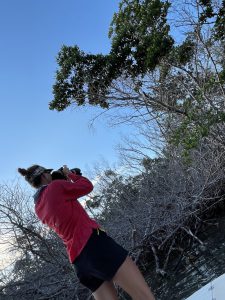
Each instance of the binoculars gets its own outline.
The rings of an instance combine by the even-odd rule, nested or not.
[[[65,179],[65,180],[67,179],[63,172],[63,167],[59,168],[58,170],[54,171],[51,173],[52,179],[52,180],[61,179]],[[76,174],[77,175],[82,175],[81,170],[78,168],[74,168],[70,169],[71,172]]]

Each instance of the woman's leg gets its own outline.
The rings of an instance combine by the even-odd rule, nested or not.
[[[105,281],[93,294],[93,295],[96,300],[118,300],[117,295],[116,289],[115,288],[113,282]]]
[[[155,300],[155,299],[143,276],[136,265],[129,256],[126,259],[117,272],[113,279],[113,281],[129,294],[132,298],[134,300]]]

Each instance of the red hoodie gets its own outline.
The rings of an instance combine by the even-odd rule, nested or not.
[[[73,262],[80,253],[86,244],[92,232],[92,229],[101,227],[96,222],[90,218],[82,206],[76,199],[83,196],[91,192],[93,188],[92,183],[87,178],[71,173],[68,175],[72,182],[64,180],[55,180],[46,186],[39,189],[35,196],[36,197],[35,212],[40,220],[54,230],[63,241],[66,247],[70,262]]]

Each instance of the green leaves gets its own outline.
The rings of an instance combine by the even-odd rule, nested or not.
[[[225,1],[223,0],[221,6],[219,10],[215,24],[215,36],[217,40],[222,40],[224,43],[225,39]]]
[[[80,50],[78,46],[71,47],[63,46],[57,57],[57,61],[60,69],[56,73],[56,82],[53,88],[54,100],[52,100],[49,106],[50,109],[57,109],[58,111],[62,111],[74,102],[78,105],[84,105],[88,100],[91,105],[99,104],[102,107],[107,107],[107,104],[104,99],[107,92],[105,77],[107,79],[109,84],[112,76],[109,71],[110,71],[108,57],[100,54],[96,55],[86,54]]]
[[[104,109],[108,109],[111,105],[118,108],[126,106],[132,109],[142,110],[143,115],[149,115],[151,120],[156,119],[160,126],[164,127],[170,138],[170,142],[176,145],[182,144],[187,151],[197,146],[200,140],[208,135],[214,125],[224,122],[224,110],[225,54],[224,40],[225,28],[225,1],[220,1],[218,7],[212,0],[200,0],[196,8],[185,1],[183,6],[187,6],[187,19],[180,26],[187,30],[186,26],[188,22],[188,31],[182,38],[183,42],[174,44],[175,42],[170,34],[170,25],[167,19],[170,6],[169,1],[151,0],[121,0],[118,12],[114,14],[109,31],[109,37],[111,41],[111,49],[108,55],[85,53],[76,46],[63,46],[57,57],[58,69],[56,73],[56,81],[53,87],[54,98],[50,103],[49,108],[61,111],[72,105],[82,106],[87,105],[99,106]],[[181,6],[177,8],[182,13],[186,8]]]
[[[214,5],[216,4],[211,0],[200,0],[199,2],[202,7],[202,11],[200,15],[199,20],[202,24],[206,22],[208,22],[209,18],[213,24],[214,22],[214,30],[215,38],[218,40],[223,40],[224,42],[225,36],[225,1],[220,1],[219,5],[220,5],[219,9],[218,10],[218,5]]]
[[[98,54],[96,55],[87,54],[80,50],[78,46],[71,47],[63,46],[57,57],[57,61],[59,68],[56,73],[56,82],[53,87],[53,91],[54,99],[49,103],[49,108],[61,111],[65,109],[72,104],[81,105],[98,105],[103,108],[108,108],[109,104],[108,99],[111,85],[114,80],[118,80],[122,76],[125,78],[134,78],[139,76],[143,76],[156,68],[162,58],[169,53],[173,45],[173,40],[169,33],[170,28],[166,19],[168,9],[170,5],[168,1],[150,0],[141,1],[137,0],[127,1],[123,0],[120,4],[119,12],[114,15],[110,28],[109,35],[112,40],[111,52],[107,55]]]
[[[131,1],[121,1],[119,12],[115,14],[110,28],[109,37],[112,38],[112,48],[111,53],[121,58],[121,62],[126,70],[126,74],[132,77],[143,75],[152,70],[156,67],[162,57],[166,55],[171,49],[174,41],[173,40],[169,33],[170,28],[167,22],[166,16],[170,5],[168,1],[165,2],[157,0],[148,0],[142,1],[135,0]]]
[[[192,58],[195,50],[196,44],[190,34],[183,43],[179,46],[175,47],[173,52],[171,53],[173,56],[173,60],[175,64],[184,65],[191,61]]]
[[[182,144],[184,148],[183,152],[185,156],[191,149],[197,148],[199,143],[201,139],[208,136],[212,127],[217,124],[224,123],[225,119],[225,112],[221,111],[217,111],[209,110],[205,112],[192,109],[188,114],[188,116],[184,117],[183,121],[179,123],[177,129],[173,131],[170,140],[171,143],[177,146]]]
[[[203,10],[200,15],[199,20],[202,23],[206,22],[208,18],[211,18],[215,16],[215,14],[213,8],[212,1],[210,0],[201,0],[199,1],[200,5],[202,5]]]

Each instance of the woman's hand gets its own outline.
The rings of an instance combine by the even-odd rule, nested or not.
[[[67,177],[70,172],[71,172],[67,166],[68,165],[63,165],[63,170],[62,170],[65,176]]]

